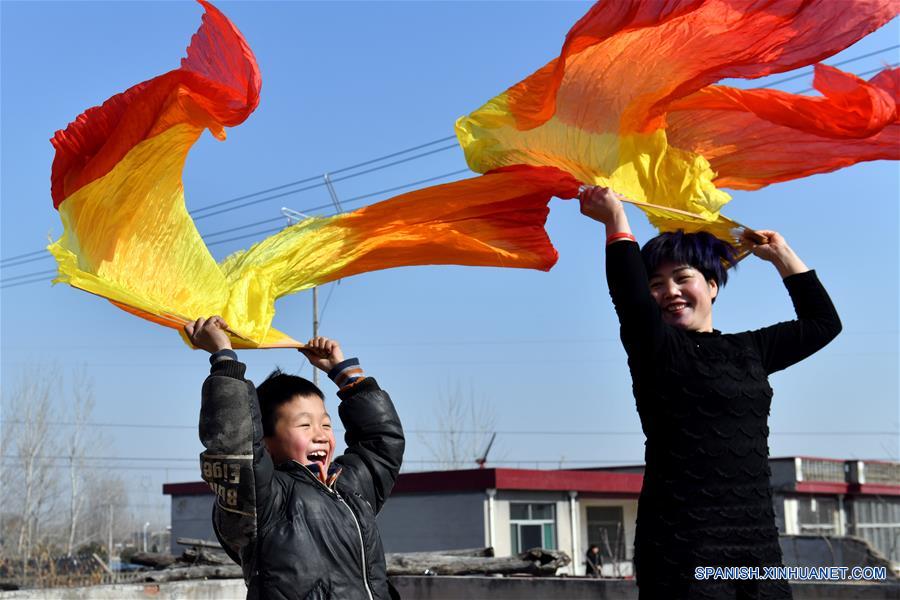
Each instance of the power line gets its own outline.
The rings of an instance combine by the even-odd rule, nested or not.
[[[216,208],[229,205],[239,201],[321,179],[321,175],[316,175],[277,186],[261,190],[195,209],[189,213],[197,220],[288,195],[324,186],[324,180],[314,185],[261,199],[222,211],[201,215],[196,214]],[[456,138],[453,136],[448,136],[436,140],[387,154],[352,165],[329,171],[330,174],[342,173],[373,164]],[[334,182],[345,180],[394,166],[456,147],[456,143],[422,153],[370,169],[331,180]],[[45,249],[34,251],[0,259],[0,266],[7,267],[12,267],[40,260],[50,258]]]
[[[25,258],[39,254],[40,254],[46,251],[42,249],[37,251],[30,252],[6,258],[0,259],[0,264],[10,261],[19,260],[17,259]]]
[[[390,192],[417,186],[426,183],[464,173],[470,170],[462,169],[407,183],[343,200],[343,204],[355,203],[360,200]],[[280,231],[282,227],[267,229],[222,240],[218,240],[207,243],[207,247],[218,245]],[[203,236],[204,238],[215,235],[237,231],[254,226],[274,222],[283,221],[282,216],[246,225],[239,226]],[[320,210],[328,209],[333,207],[333,203],[329,203],[311,207],[305,207],[299,212],[310,213]]]
[[[189,213],[197,220],[253,205],[327,185],[323,180],[313,185],[245,203],[238,206],[202,215],[193,216],[197,213],[224,206],[252,197],[321,179],[320,174],[219,202],[195,209]],[[332,174],[345,172],[453,139],[455,135],[442,138],[328,172]],[[349,179],[457,147],[457,143],[443,147],[376,167],[331,180],[333,183]],[[39,260],[50,258],[50,254],[44,255],[45,249],[0,259],[0,266],[13,267]],[[839,66],[899,48],[898,44],[834,63],[829,66]],[[243,239],[266,233],[271,233],[279,229],[266,230],[215,242],[206,245],[220,244]],[[212,233],[207,236],[218,235],[281,219],[276,218]],[[809,71],[772,82],[765,87],[770,87],[810,75]],[[900,62],[854,74],[859,77],[877,72],[887,68],[897,67]],[[8,285],[2,284],[10,279],[0,280],[0,289],[39,282],[43,279],[30,280]],[[349,202],[408,186],[401,186],[352,198],[345,202]],[[813,87],[791,93],[797,94],[815,91]],[[331,205],[322,205],[305,211],[319,210],[327,208]],[[38,272],[21,276],[23,279],[28,276],[37,276]],[[466,168],[452,174],[467,172]],[[443,176],[428,179],[437,179]]]
[[[333,282],[330,287],[321,311],[319,317],[319,325],[320,327],[332,296],[332,294],[339,281]]]
[[[850,63],[886,52],[900,48],[900,44],[880,49],[866,54],[861,55],[841,61],[833,63],[829,63],[827,66],[835,67]],[[813,75],[814,71],[808,71],[806,72],[797,74],[765,84],[765,87],[772,87],[791,81],[811,75]]]
[[[506,465],[553,464],[560,465],[569,464],[592,465],[639,466],[644,465],[644,460],[639,458],[607,459],[570,459],[563,456],[558,459],[520,459],[512,460],[496,459],[489,461],[494,465]],[[183,471],[200,472],[199,464],[195,467],[176,467],[117,465],[104,465],[116,470],[164,471]],[[447,464],[447,460],[433,459],[404,459],[402,464],[436,465],[441,466]],[[868,460],[887,461],[894,462],[897,458],[885,457],[879,458],[863,459]],[[57,465],[45,465],[50,468],[69,468],[69,465],[59,464]],[[90,467],[78,467],[82,468],[92,468]]]
[[[234,232],[256,226],[273,223],[274,222],[280,222],[284,220],[283,217],[277,217],[268,219],[227,229],[201,235],[204,239],[215,236]]]
[[[7,277],[0,280],[0,284],[5,284],[6,282],[18,280],[36,276],[44,276],[58,273],[56,269],[55,269],[45,271],[32,273],[11,277]]]
[[[281,190],[295,185],[299,185],[320,179],[322,175],[315,175],[303,179],[262,190],[220,202],[215,203],[195,209],[192,214],[196,212],[200,212],[226,205],[259,195]],[[329,171],[332,174],[344,172],[372,164],[436,144],[454,139],[456,136],[448,136],[430,142],[378,157],[359,163],[338,169]],[[320,187],[323,183],[314,187]]]
[[[886,68],[894,68],[900,65],[900,63],[894,63],[885,66],[853,74],[859,77],[869,75],[883,70]],[[814,87],[810,87],[793,93],[800,94],[812,91],[816,91]]]
[[[601,338],[563,338],[541,339],[512,339],[452,340],[411,340],[399,342],[353,342],[347,344],[354,347],[417,346],[464,346],[487,345],[527,345],[550,344],[586,344],[619,343],[618,338],[609,337]],[[897,336],[900,331],[896,330],[876,330],[867,331],[863,330],[851,331],[845,330],[841,332],[841,337],[854,336]],[[89,344],[58,344],[55,348],[68,349],[80,349],[92,348],[96,346]],[[119,344],[104,344],[104,348],[113,350],[131,348],[133,345]],[[142,348],[150,349],[159,348],[171,348],[171,344],[145,344]],[[24,345],[19,348],[37,348],[40,346],[30,346]]]
[[[33,262],[40,260],[50,259],[52,255],[46,250],[42,250],[37,252],[43,255],[7,264],[0,265],[0,268],[10,268]]]
[[[609,435],[622,436],[643,435],[642,431],[635,430],[552,430],[480,429],[413,429],[405,428],[404,432],[410,434],[438,434],[453,433],[481,435],[495,433],[499,435],[559,435],[570,436],[587,435],[596,436]],[[48,425],[65,427],[78,425],[87,427],[110,428],[167,429],[183,429],[197,430],[195,425],[158,424],[138,423],[113,423],[91,422],[77,423],[73,421],[47,421]],[[900,430],[888,431],[819,431],[812,430],[808,431],[780,431],[770,432],[770,435],[811,436],[835,436],[900,435]],[[0,422],[19,425],[27,422],[19,420],[4,420]],[[345,430],[335,427],[334,432],[340,433]]]
[[[255,205],[260,203],[285,197],[297,193],[327,186],[324,180],[315,184],[246,202],[238,205],[220,209],[203,215],[195,216],[195,211],[189,212],[195,221]],[[388,163],[362,171],[341,177],[330,179],[334,183],[357,177],[424,157],[446,150],[458,147],[458,145],[454,144]],[[317,179],[322,176],[317,176],[306,180]],[[206,208],[213,208],[217,205],[210,205]]]
[[[9,284],[2,284],[2,281],[0,281],[0,289],[11,288],[34,283],[44,282],[48,281],[46,276],[40,276],[35,279],[31,279],[26,281],[21,281]],[[33,276],[36,276],[40,274],[30,274]]]
[[[353,197],[344,201],[345,204],[353,203],[366,198],[415,186],[467,172],[468,168],[438,175],[397,186]],[[45,281],[45,275],[57,272],[53,271],[31,273],[13,278],[5,278],[0,281],[0,289],[10,288]],[[244,239],[256,237],[260,235],[277,232],[284,228],[276,227],[250,233],[225,239],[208,242],[206,246],[210,247]],[[237,231],[271,222],[282,221],[280,217],[272,218],[215,232],[203,237],[208,237]],[[302,212],[310,212],[330,208],[334,205],[330,203],[313,207],[304,208]],[[27,277],[38,277],[27,281],[18,281],[14,283],[5,283],[13,279],[23,279]],[[52,256],[48,254],[39,259],[49,258]]]

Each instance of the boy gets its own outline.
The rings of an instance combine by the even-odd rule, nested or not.
[[[375,518],[388,496],[400,469],[405,442],[400,421],[389,397],[371,377],[365,377],[357,359],[345,360],[337,342],[318,336],[300,350],[315,367],[325,371],[340,388],[339,415],[346,429],[347,453],[333,460],[335,441],[322,392],[309,380],[275,371],[257,388],[244,378],[245,365],[239,361],[224,330],[228,327],[222,317],[215,316],[184,326],[192,345],[210,352],[211,372],[203,386],[199,436],[206,449],[201,455],[203,477],[217,494],[213,515],[214,531],[227,554],[242,566],[249,598],[354,599],[386,599],[397,593],[388,584],[384,554]]]

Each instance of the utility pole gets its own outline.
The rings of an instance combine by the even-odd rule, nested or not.
[[[114,550],[113,541],[113,504],[110,502],[108,505],[108,552],[107,561],[111,569],[112,564],[113,550]]]
[[[317,337],[319,334],[318,291],[318,286],[312,288],[312,337]],[[337,213],[342,213],[343,209],[334,187],[331,179],[329,173],[323,173],[323,179]],[[288,219],[288,227],[303,219],[309,218],[310,216],[283,206],[280,211]],[[313,368],[313,383],[318,387],[318,369]]]
[[[317,286],[312,288],[312,337],[318,336],[318,295]],[[281,211],[288,221],[287,225],[290,226],[297,222],[310,217],[310,216],[283,206]],[[313,383],[318,387],[318,369],[313,368]]]

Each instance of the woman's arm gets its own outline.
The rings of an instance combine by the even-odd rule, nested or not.
[[[648,278],[638,246],[632,234],[624,208],[618,194],[602,187],[587,187],[580,196],[581,212],[591,218],[604,224],[606,232],[606,269],[609,291],[620,322],[620,335],[628,356],[651,359],[661,347],[664,339],[664,328],[659,307],[651,295],[648,282]]]
[[[838,335],[843,327],[833,303],[814,272],[809,269],[790,247],[781,235],[771,230],[758,231],[769,239],[769,243],[756,246],[753,250],[754,255],[773,264],[781,276],[790,295],[798,318],[792,321],[777,324],[750,333],[761,355],[764,367],[767,373],[779,371],[806,358],[822,348]]]

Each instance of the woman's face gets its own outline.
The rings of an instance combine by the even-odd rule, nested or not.
[[[661,309],[664,323],[690,331],[712,332],[712,300],[717,296],[718,286],[714,280],[707,281],[701,272],[687,264],[663,263],[650,276],[649,284],[652,295]]]

